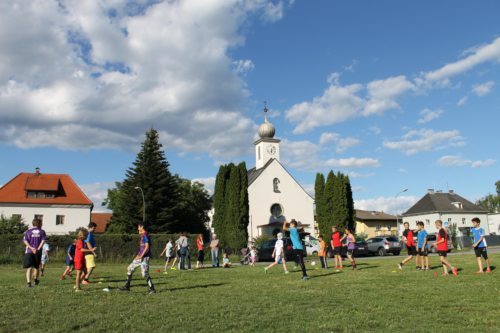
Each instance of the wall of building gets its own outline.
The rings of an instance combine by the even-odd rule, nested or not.
[[[274,161],[264,171],[249,187],[249,200],[250,210],[249,214],[250,221],[248,231],[250,239],[260,236],[260,231],[258,226],[267,224],[273,221],[270,210],[272,205],[276,203],[281,204],[283,211],[283,218],[289,221],[293,219],[309,225],[304,231],[314,234],[314,201],[278,162]],[[273,182],[274,178],[280,179],[279,188],[279,193],[274,192],[273,187]]]
[[[35,215],[43,215],[43,228],[47,234],[66,234],[75,230],[80,227],[86,227],[90,221],[90,217],[91,213],[90,206],[43,205],[32,205],[28,206],[14,205],[0,205],[0,213],[7,217],[11,217],[13,215],[21,215],[24,223],[31,226]],[[56,225],[56,215],[64,215],[64,225]]]
[[[495,213],[497,214],[488,214],[488,218],[489,232],[498,235],[500,235],[500,213]]]
[[[363,233],[367,234],[369,238],[371,237],[387,235],[392,235],[397,236],[398,232],[396,221],[356,221],[356,234]],[[377,227],[380,226],[380,228]]]

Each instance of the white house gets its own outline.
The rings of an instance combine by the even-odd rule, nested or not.
[[[38,168],[35,173],[21,173],[0,188],[0,214],[8,217],[15,216],[21,217],[24,223],[31,226],[31,223],[34,218],[40,218],[43,222],[43,229],[49,234],[66,234],[80,227],[86,227],[90,221],[93,203],[83,192],[72,179],[69,175],[63,174],[42,174]]]
[[[500,235],[500,213],[491,213],[493,214],[488,214],[488,218],[489,232],[498,235]]]
[[[280,140],[274,138],[276,128],[268,121],[266,113],[264,123],[260,125],[258,131],[259,139],[254,143],[255,147],[256,167],[248,170],[249,222],[248,233],[250,239],[263,235],[272,235],[273,231],[281,230],[283,221],[294,219],[302,224],[305,232],[314,234],[314,200],[286,169],[280,161]]]
[[[448,192],[436,191],[430,189],[427,194],[422,197],[419,201],[404,213],[402,215],[402,222],[410,222],[410,228],[416,228],[416,222],[420,221],[424,222],[426,230],[430,233],[436,233],[437,231],[434,224],[435,220],[442,220],[444,228],[449,228],[455,223],[457,227],[457,236],[468,236],[471,227],[473,227],[471,219],[477,216],[481,221],[481,225],[485,230],[489,234],[488,219],[488,212],[483,208],[474,204],[468,200],[457,194],[452,189]],[[401,231],[402,224],[398,227]]]

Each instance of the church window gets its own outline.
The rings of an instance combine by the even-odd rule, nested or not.
[[[271,214],[274,218],[278,218],[282,216],[283,212],[283,210],[280,204],[276,203],[271,206]]]
[[[274,178],[273,181],[273,191],[276,193],[280,193],[279,187],[280,181],[278,178]]]
[[[259,145],[258,150],[258,160],[262,159],[261,158],[261,148]]]

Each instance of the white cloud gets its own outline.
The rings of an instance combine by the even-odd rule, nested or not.
[[[351,137],[347,137],[343,138],[337,133],[326,132],[321,134],[320,139],[319,141],[320,145],[324,145],[330,142],[334,142],[336,146],[336,151],[337,153],[341,153],[345,152],[348,148],[356,146],[360,144],[361,142],[359,139]]]
[[[493,81],[489,81],[484,83],[475,85],[473,86],[472,91],[475,94],[480,97],[482,97],[490,93],[495,83]]]
[[[399,150],[408,155],[413,155],[420,152],[431,151],[451,147],[463,146],[465,143],[465,139],[460,134],[459,130],[441,131],[435,131],[431,129],[422,129],[418,130],[410,130],[398,141],[384,141],[383,146],[387,148]]]
[[[426,123],[436,119],[439,118],[444,111],[440,109],[434,110],[430,110],[432,109],[424,108],[420,113],[421,118],[417,121],[420,124]]]
[[[354,205],[356,209],[371,211],[381,211],[392,214],[397,215],[404,213],[407,210],[414,204],[417,202],[418,198],[414,196],[398,196],[397,198],[393,197],[380,197],[368,199],[355,200]]]
[[[437,162],[438,165],[443,166],[468,166],[474,168],[485,167],[493,165],[496,161],[492,159],[481,160],[477,160],[475,161],[461,158],[460,156],[454,155],[445,155],[440,158]]]
[[[382,115],[385,111],[391,109],[398,109],[400,105],[396,102],[396,98],[414,88],[414,84],[407,80],[405,76],[401,75],[402,76],[391,77],[381,80],[372,81],[367,85],[368,93],[368,100],[362,114],[366,116],[374,114]]]
[[[317,127],[330,125],[348,120],[356,117],[359,115],[364,103],[362,99],[356,95],[363,87],[358,84],[344,86],[332,84],[323,92],[323,95],[316,97],[310,102],[304,102],[294,105],[285,113],[286,119],[297,125],[292,133],[297,134],[301,134],[309,131]]]
[[[353,171],[351,171],[347,173],[350,178],[366,178],[371,177],[375,175],[375,173],[361,173]]]
[[[115,188],[115,182],[97,182],[95,183],[78,185],[87,196],[94,204],[93,212],[111,212],[104,206],[101,205],[107,197],[107,193],[108,189]]]
[[[228,51],[244,44],[243,27],[251,17],[257,15],[274,22],[283,16],[283,11],[291,2],[264,0],[237,1],[199,0],[150,2],[140,1],[40,1],[30,4],[20,0],[0,3],[0,141],[24,147],[51,146],[66,149],[122,148],[134,150],[143,138],[143,134],[152,124],[163,133],[161,137],[168,150],[173,148],[193,153],[206,152],[217,158],[245,154],[253,135],[255,123],[243,114],[242,105],[249,95],[246,85],[241,76],[254,66],[250,59],[238,61],[230,58]]]
[[[375,167],[379,167],[380,163],[378,159],[370,158],[361,158],[349,157],[351,158],[335,159],[330,159],[325,162],[326,167],[342,168],[344,169],[353,168]]]
[[[369,128],[369,129],[373,134],[378,135],[382,132],[382,129],[380,127],[376,126],[372,126],[370,127]]]
[[[208,177],[206,178],[198,178],[192,179],[192,182],[197,182],[203,184],[205,188],[211,196],[214,192],[215,182],[216,178],[214,177]]]
[[[468,99],[468,96],[466,96],[462,97],[457,103],[457,106],[461,107],[462,106],[466,104]]]

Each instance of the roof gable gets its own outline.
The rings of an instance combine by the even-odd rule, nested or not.
[[[474,212],[479,213],[488,212],[483,208],[475,204],[455,193],[449,193],[436,192],[432,193],[428,193],[424,196],[406,212],[402,215],[413,215],[425,213],[444,212],[453,212],[457,213],[464,212]],[[453,204],[455,203],[461,203],[461,208]]]
[[[23,204],[41,204],[86,205],[91,206],[93,203],[82,191],[69,175],[65,174],[47,174],[21,173],[0,188],[0,203]],[[54,197],[41,198],[28,197],[28,191],[53,192],[58,192]]]
[[[356,219],[362,221],[377,220],[375,221],[384,220],[392,220],[396,221],[398,219],[397,216],[388,214],[383,212],[375,211],[368,211],[356,209],[355,211]]]

